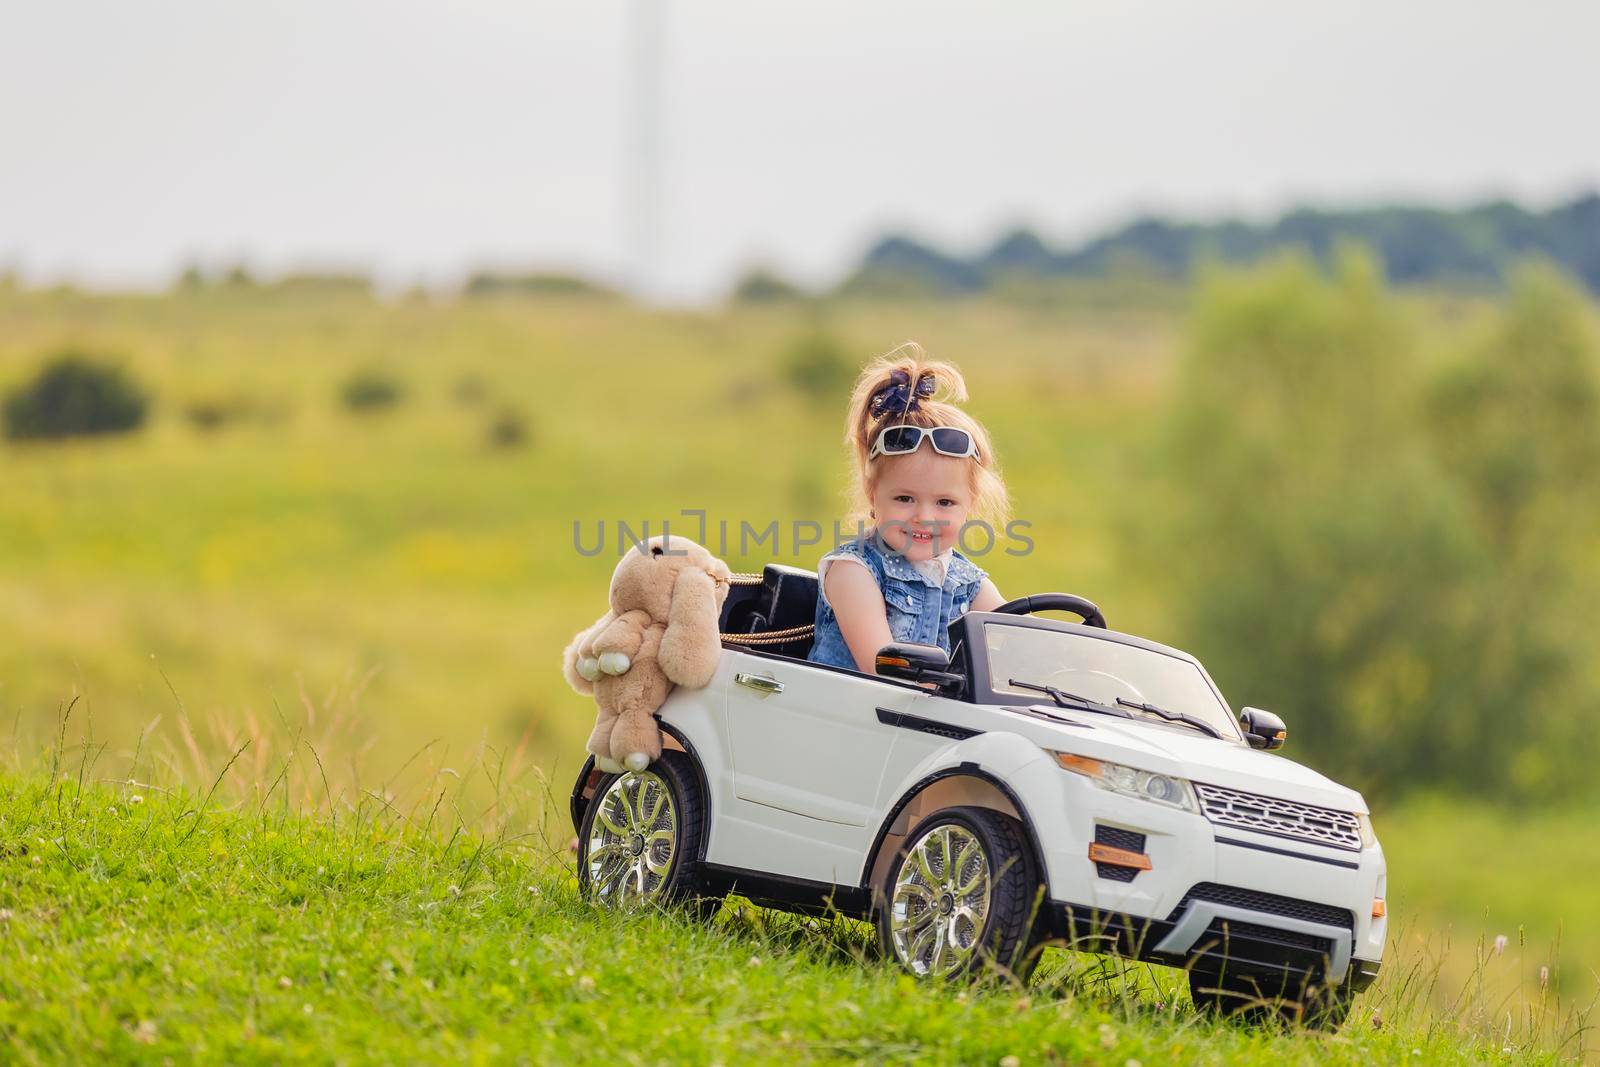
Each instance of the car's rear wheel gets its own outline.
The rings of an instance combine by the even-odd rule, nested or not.
[[[699,781],[686,755],[670,749],[645,770],[606,775],[599,781],[587,808],[580,833],[577,863],[580,889],[587,898],[604,907],[623,907],[642,903],[685,904],[704,916],[714,914],[721,900],[706,893],[695,875],[700,845],[704,833],[705,809]]]
[[[1260,1023],[1274,1017],[1311,1028],[1332,1031],[1343,1025],[1349,1014],[1356,993],[1348,982],[1333,987],[1316,981],[1294,991],[1276,990],[1270,981],[1260,981],[1245,975],[1225,973],[1221,974],[1190,970],[1188,976],[1191,997],[1197,1009],[1248,1023]]]
[[[1018,820],[988,809],[963,806],[939,812],[919,823],[897,851],[879,890],[877,917],[880,945],[903,969],[918,977],[953,978],[998,968],[1025,982],[1038,959],[1031,942],[1041,879]]]

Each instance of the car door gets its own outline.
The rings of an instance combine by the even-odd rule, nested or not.
[[[920,694],[918,690],[861,674],[791,659],[740,654],[725,696],[736,797],[742,800],[846,827],[876,827],[879,789],[895,730],[879,721],[878,707],[897,710]]]

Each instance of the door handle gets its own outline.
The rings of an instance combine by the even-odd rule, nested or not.
[[[771,677],[740,672],[734,676],[737,683],[764,693],[781,693],[784,689],[784,683]]]

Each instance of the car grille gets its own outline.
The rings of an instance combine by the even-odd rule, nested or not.
[[[1326,954],[1332,951],[1332,942],[1327,938],[1279,928],[1219,918],[1212,922],[1203,936],[1218,941],[1225,948],[1232,937],[1271,942],[1308,950],[1315,953]]]
[[[1177,921],[1192,901],[1199,900],[1332,926],[1354,929],[1354,915],[1346,908],[1240,887],[1202,881],[1191,887],[1169,917],[1169,921]]]
[[[1362,848],[1358,817],[1353,813],[1318,807],[1198,782],[1194,784],[1206,818],[1213,823],[1357,852]]]

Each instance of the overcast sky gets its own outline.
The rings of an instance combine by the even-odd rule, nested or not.
[[[1068,241],[1147,209],[1264,215],[1299,200],[1331,205],[1400,198],[1458,203],[1505,193],[1540,207],[1600,183],[1600,2],[1385,0],[961,3],[818,0],[784,5],[743,0],[672,0],[661,7],[659,234],[652,272],[656,292],[683,300],[718,295],[742,267],[762,259],[808,281],[831,281],[886,227],[906,228],[959,247],[976,247],[1018,221]],[[390,0],[279,0],[251,5],[215,0],[0,2],[0,261],[41,280],[70,276],[103,284],[163,284],[186,259],[245,259],[267,273],[304,264],[348,264],[376,270],[389,284],[448,283],[478,263],[568,267],[619,280],[634,272],[637,153],[630,149],[630,21],[640,0],[460,0],[423,6]]]

